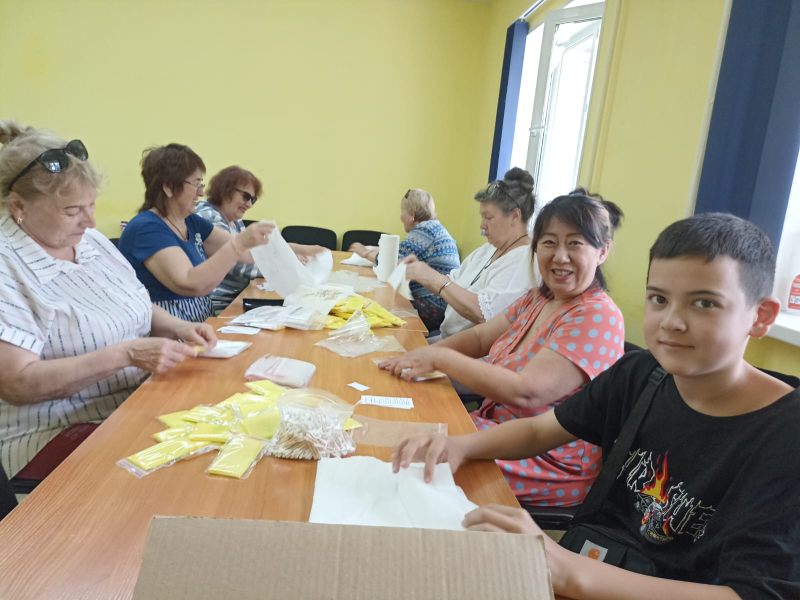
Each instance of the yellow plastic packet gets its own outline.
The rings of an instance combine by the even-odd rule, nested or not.
[[[280,423],[280,413],[276,407],[269,407],[261,411],[253,413],[242,421],[245,432],[251,436],[262,439],[271,439],[277,430]]]
[[[248,393],[235,393],[235,394],[216,404],[217,407],[222,407],[234,404],[241,404],[251,402],[256,402],[261,400],[260,394]]]
[[[184,422],[182,426],[171,428],[155,433],[152,437],[158,441],[163,442],[179,438],[187,438],[194,428],[191,424]]]
[[[371,328],[377,328],[392,327],[393,325],[392,323],[382,318],[372,314],[365,314],[365,318],[366,318]]]
[[[343,427],[345,431],[358,428],[363,427],[363,425],[357,421],[350,417]]]
[[[242,404],[235,404],[231,406],[237,419],[243,420],[253,414],[264,410],[270,407],[276,407],[276,401],[268,400],[263,401],[259,401]]]
[[[391,323],[396,326],[401,326],[406,325],[406,322],[390,312],[381,306],[377,302],[369,301],[364,303],[363,311],[367,317],[370,315],[376,316]]]
[[[188,411],[179,411],[177,412],[159,416],[157,418],[165,427],[170,428],[174,428],[184,426],[186,425],[186,422],[181,419]]]
[[[182,416],[183,421],[198,423],[210,423],[224,425],[232,424],[235,418],[231,409],[226,406],[221,407],[215,406],[198,405]]]
[[[246,478],[251,472],[253,467],[263,454],[267,442],[244,435],[232,435],[207,470],[208,473],[242,479]]]
[[[151,473],[160,468],[171,465],[179,460],[218,448],[219,447],[208,442],[192,441],[184,437],[162,442],[119,461],[118,465],[140,478]]]
[[[338,316],[329,315],[326,319],[326,324],[325,322],[324,328],[331,329],[339,329],[346,323],[346,319]]]
[[[225,425],[206,423],[199,423],[189,435],[189,439],[193,441],[200,441],[222,443],[227,442],[231,435],[231,426]]]
[[[361,310],[365,303],[365,298],[358,296],[350,296],[343,299],[338,302],[331,311],[331,313],[336,314],[339,312],[349,312],[351,314],[357,310]]]
[[[259,381],[246,382],[245,385],[254,392],[271,400],[275,400],[284,394],[287,390],[269,380],[257,380]]]

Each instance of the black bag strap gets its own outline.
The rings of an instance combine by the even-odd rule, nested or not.
[[[601,471],[587,497],[580,507],[575,516],[574,521],[598,511],[607,498],[612,486],[627,458],[635,436],[638,431],[651,404],[658,386],[667,374],[661,366],[657,366],[651,373],[646,386],[636,402],[630,414],[624,424],[607,460],[605,460]]]

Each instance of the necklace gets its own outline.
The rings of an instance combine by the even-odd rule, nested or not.
[[[474,284],[479,278],[483,272],[490,266],[493,261],[495,256],[499,250],[497,248],[488,261],[475,277],[470,284],[470,286]],[[497,258],[498,260],[519,241],[528,236],[527,233],[518,238],[506,247],[501,254]]]
[[[181,233],[180,229],[175,225],[169,217],[169,215],[165,215],[167,220],[183,241],[188,241],[189,237],[188,230],[188,226],[185,234]]]

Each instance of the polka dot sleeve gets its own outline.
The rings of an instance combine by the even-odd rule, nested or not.
[[[610,298],[602,292],[588,291],[559,312],[559,317],[552,323],[544,346],[563,356],[578,366],[592,379],[610,367],[624,352],[624,321],[621,313]]]
[[[514,323],[519,315],[534,301],[535,297],[538,292],[535,290],[530,290],[502,311],[505,317],[510,323]]]

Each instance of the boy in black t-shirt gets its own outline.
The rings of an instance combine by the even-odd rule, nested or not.
[[[539,454],[581,438],[601,447],[606,458],[650,375],[659,363],[667,372],[633,441],[629,454],[599,512],[586,518],[627,536],[655,563],[658,578],[635,574],[564,549],[545,535],[545,544],[555,592],[574,599],[734,599],[755,600],[800,598],[800,455],[793,446],[800,433],[800,379],[762,372],[742,359],[749,337],[764,337],[778,314],[780,302],[771,296],[776,258],[768,238],[753,224],[728,214],[702,214],[674,223],[661,233],[650,252],[644,331],[649,351],[631,353],[551,412],[529,419],[521,419],[464,437],[424,436],[401,442],[393,451],[394,470],[406,467],[414,460],[426,460],[426,481],[437,463],[448,462],[455,471],[464,459],[518,459]],[[467,514],[464,525],[473,530],[542,533],[525,510],[490,505]]]

